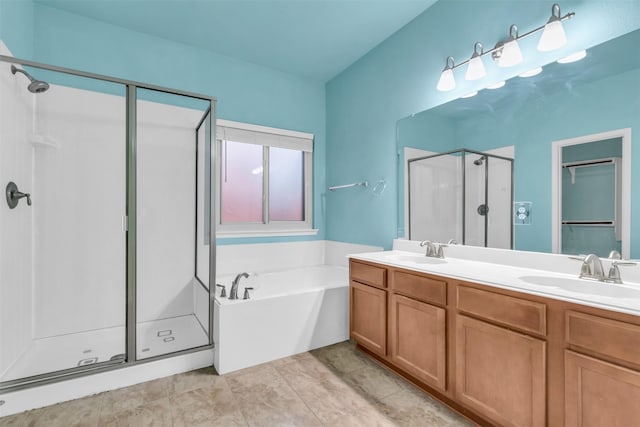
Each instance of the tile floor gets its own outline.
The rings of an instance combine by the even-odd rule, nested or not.
[[[108,427],[135,426],[270,426],[468,426],[472,425],[416,388],[387,371],[356,351],[352,343],[345,342],[221,376],[215,375],[212,368],[203,369],[156,380],[0,419],[0,427],[17,426],[69,427],[74,426]]]

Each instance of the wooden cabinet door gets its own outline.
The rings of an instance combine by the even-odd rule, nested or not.
[[[408,373],[430,385],[442,390],[446,390],[446,313],[444,309],[437,307],[402,296],[393,294],[391,298],[390,329],[390,351],[393,362]]]
[[[510,426],[544,426],[546,421],[545,388],[546,367],[545,342],[537,339],[461,315],[456,315],[456,370],[455,393],[459,402],[475,410],[479,414],[501,425]]]
[[[593,358],[569,351],[565,351],[565,426],[594,427],[598,426],[617,427],[640,426],[640,372],[625,368]]]
[[[387,291],[352,281],[350,283],[350,336],[360,344],[375,353],[382,356],[386,356],[386,297]]]

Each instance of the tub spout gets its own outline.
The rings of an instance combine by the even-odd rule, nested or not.
[[[243,277],[248,278],[249,274],[245,272],[238,274],[234,280],[233,280],[231,289],[229,295],[228,299],[233,300],[238,299],[238,286],[241,278]]]

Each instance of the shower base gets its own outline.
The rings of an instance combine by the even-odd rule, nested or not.
[[[74,367],[110,361],[113,357],[124,361],[126,336],[124,327],[120,326],[51,337],[34,340],[26,350],[0,378],[0,383],[37,375],[69,369]],[[208,336],[202,326],[194,315],[176,317],[146,322],[138,324],[137,333],[137,359],[143,359],[201,346],[208,345]]]

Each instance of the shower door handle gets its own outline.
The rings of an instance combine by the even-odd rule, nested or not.
[[[6,197],[7,203],[10,209],[14,209],[18,205],[19,199],[26,198],[28,207],[32,205],[31,197],[30,193],[24,193],[19,191],[17,185],[13,182],[8,182],[6,189]]]

